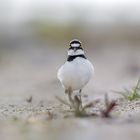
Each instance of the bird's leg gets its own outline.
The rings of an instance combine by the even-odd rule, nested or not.
[[[80,89],[79,92],[79,97],[81,101],[81,95],[82,89]]]
[[[80,103],[81,103],[79,107],[82,108],[82,100],[81,95],[82,89],[80,89],[79,92],[79,97]]]
[[[68,98],[72,107],[74,106],[74,101],[71,96],[72,94],[72,89],[70,88],[66,90],[65,89],[65,94],[66,92],[68,94]]]
[[[75,96],[74,99],[74,106],[75,104],[74,108],[75,106],[75,110],[76,112],[74,113],[79,114],[80,113],[81,107],[81,101],[78,96]]]

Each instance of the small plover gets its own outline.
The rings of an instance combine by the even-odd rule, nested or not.
[[[71,95],[73,92],[74,91],[79,91],[80,94],[83,88],[89,81],[94,73],[94,68],[92,64],[87,58],[84,53],[84,51],[82,47],[82,45],[80,41],[76,39],[75,39],[71,41],[69,45],[70,45],[69,49],[68,50],[68,57],[66,62],[62,65],[58,71],[57,76],[65,90],[65,93],[67,93],[69,98],[69,100],[72,104],[73,100],[71,96]]]

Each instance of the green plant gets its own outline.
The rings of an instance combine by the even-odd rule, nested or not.
[[[124,89],[124,91],[113,91],[120,94],[126,99],[130,101],[136,100],[136,99],[140,98],[140,77],[136,85],[137,86],[132,87],[129,91],[129,89]]]
[[[56,99],[57,97],[57,101],[58,99],[61,103],[66,105],[70,107],[74,112],[75,116],[79,117],[92,116],[96,114],[91,114],[89,115],[86,110],[87,109],[92,107],[96,107],[94,106],[100,101],[97,100],[89,103],[85,105],[83,105],[82,101],[81,96],[76,95],[73,99],[70,97],[70,103],[69,103],[66,101],[57,96]]]

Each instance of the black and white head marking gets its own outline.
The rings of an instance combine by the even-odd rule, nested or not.
[[[83,48],[81,46],[81,42],[79,40],[75,39],[70,42],[70,47],[68,51],[68,57],[67,61],[73,61],[75,58],[80,57],[81,57],[85,59],[87,58],[85,57]]]
[[[70,42],[70,46],[73,47],[81,47],[81,42],[79,40],[75,39],[71,41]]]

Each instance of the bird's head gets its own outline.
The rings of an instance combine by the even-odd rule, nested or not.
[[[80,55],[84,54],[84,49],[83,51],[82,45],[80,41],[76,39],[75,39],[71,41],[70,41],[69,45],[70,45],[68,52],[68,55],[72,55],[70,56],[76,55]]]

